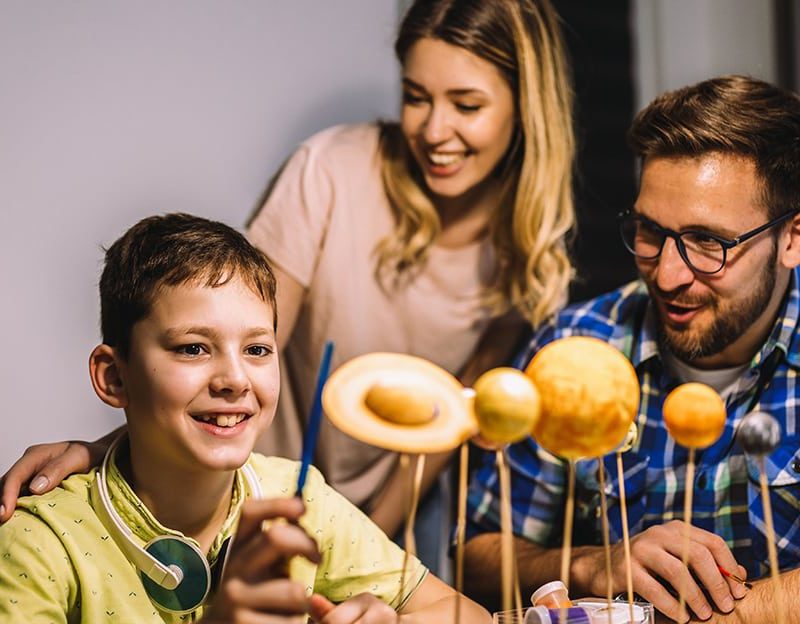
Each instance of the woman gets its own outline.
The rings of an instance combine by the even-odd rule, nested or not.
[[[459,375],[465,383],[506,358],[526,323],[537,325],[563,303],[572,270],[563,239],[574,223],[570,173],[574,151],[571,112],[572,97],[557,16],[548,0],[417,0],[403,19],[395,46],[404,79],[401,123],[375,123],[331,128],[307,140],[287,162],[270,188],[265,204],[249,223],[249,237],[257,245],[268,250],[278,278],[279,341],[284,354],[284,390],[273,430],[258,450],[298,458],[322,344],[328,339],[336,341],[335,365],[373,350],[404,352],[424,357]],[[357,442],[324,423],[314,460],[334,488],[368,511],[385,532],[393,535],[402,523],[403,489],[395,455]],[[85,470],[106,446],[63,443],[32,447],[5,476],[0,522],[10,517],[20,486],[33,476],[30,490],[44,492],[74,470]],[[429,458],[423,488],[428,488],[448,458]]]

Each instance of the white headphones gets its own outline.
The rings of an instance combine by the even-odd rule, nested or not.
[[[112,443],[105,455],[101,466],[95,477],[92,492],[95,511],[120,548],[139,571],[145,589],[152,602],[161,610],[178,614],[184,614],[193,611],[204,602],[211,588],[212,578],[221,576],[227,555],[230,537],[222,547],[213,574],[205,556],[196,545],[185,539],[170,535],[157,536],[142,547],[135,540],[131,530],[122,520],[111,502],[107,487],[107,467],[124,433]],[[246,464],[240,469],[252,497],[258,499],[263,497],[258,479],[252,467]]]

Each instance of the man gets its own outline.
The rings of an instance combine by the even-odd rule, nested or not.
[[[624,245],[634,254],[641,279],[589,302],[568,308],[537,332],[518,362],[523,367],[544,344],[569,335],[601,337],[627,354],[636,369],[642,391],[637,423],[639,439],[624,460],[635,591],[669,618],[723,621],[776,622],[776,603],[770,581],[756,581],[751,591],[723,576],[718,567],[753,579],[768,573],[764,515],[758,493],[758,474],[754,459],[745,455],[734,436],[743,417],[752,410],[767,410],[780,422],[782,439],[766,462],[786,603],[800,588],[800,522],[800,420],[796,408],[800,399],[800,335],[798,331],[800,236],[800,101],[796,95],[749,77],[727,76],[661,95],[635,118],[628,140],[643,164],[637,203],[619,218]],[[559,576],[566,475],[565,464],[528,440],[509,448],[520,582],[526,592]],[[681,561],[687,451],[668,437],[661,414],[664,398],[676,385],[694,380],[713,386],[727,402],[727,423],[720,441],[698,452],[688,570]],[[469,499],[471,523],[466,553],[467,585],[475,595],[492,602],[499,592],[499,521],[497,482],[492,466],[486,465],[474,476]],[[605,596],[606,576],[600,529],[597,460],[577,462],[576,532],[588,545],[575,547],[570,565],[570,594]],[[613,592],[626,590],[616,460],[606,456],[612,542]],[[685,585],[689,613],[680,613],[675,590]]]

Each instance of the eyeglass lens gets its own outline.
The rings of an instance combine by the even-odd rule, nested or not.
[[[718,271],[724,263],[725,255],[725,250],[722,244],[714,238],[701,232],[684,232],[674,237],[684,258],[692,268],[700,272],[711,273]],[[629,216],[624,219],[621,224],[621,230],[623,241],[628,250],[638,257],[645,259],[654,259],[660,255],[666,238],[668,234],[654,224]]]

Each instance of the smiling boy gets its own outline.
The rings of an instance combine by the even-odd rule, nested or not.
[[[295,620],[307,613],[321,622],[394,621],[397,615],[443,618],[453,611],[458,595],[411,557],[403,575],[403,552],[351,504],[327,486],[318,472],[311,471],[304,492],[305,502],[292,498],[298,467],[296,462],[250,454],[256,439],[272,422],[279,391],[280,375],[275,339],[275,281],[265,256],[227,225],[187,215],[175,214],[140,221],[108,249],[100,284],[103,343],[92,350],[89,366],[92,384],[101,401],[125,411],[128,435],[109,450],[101,469],[72,477],[44,497],[19,499],[19,508],[0,530],[0,621],[95,622],[261,621],[266,615]],[[461,613],[479,622],[489,615],[464,598]],[[278,520],[265,528],[263,520]]]

